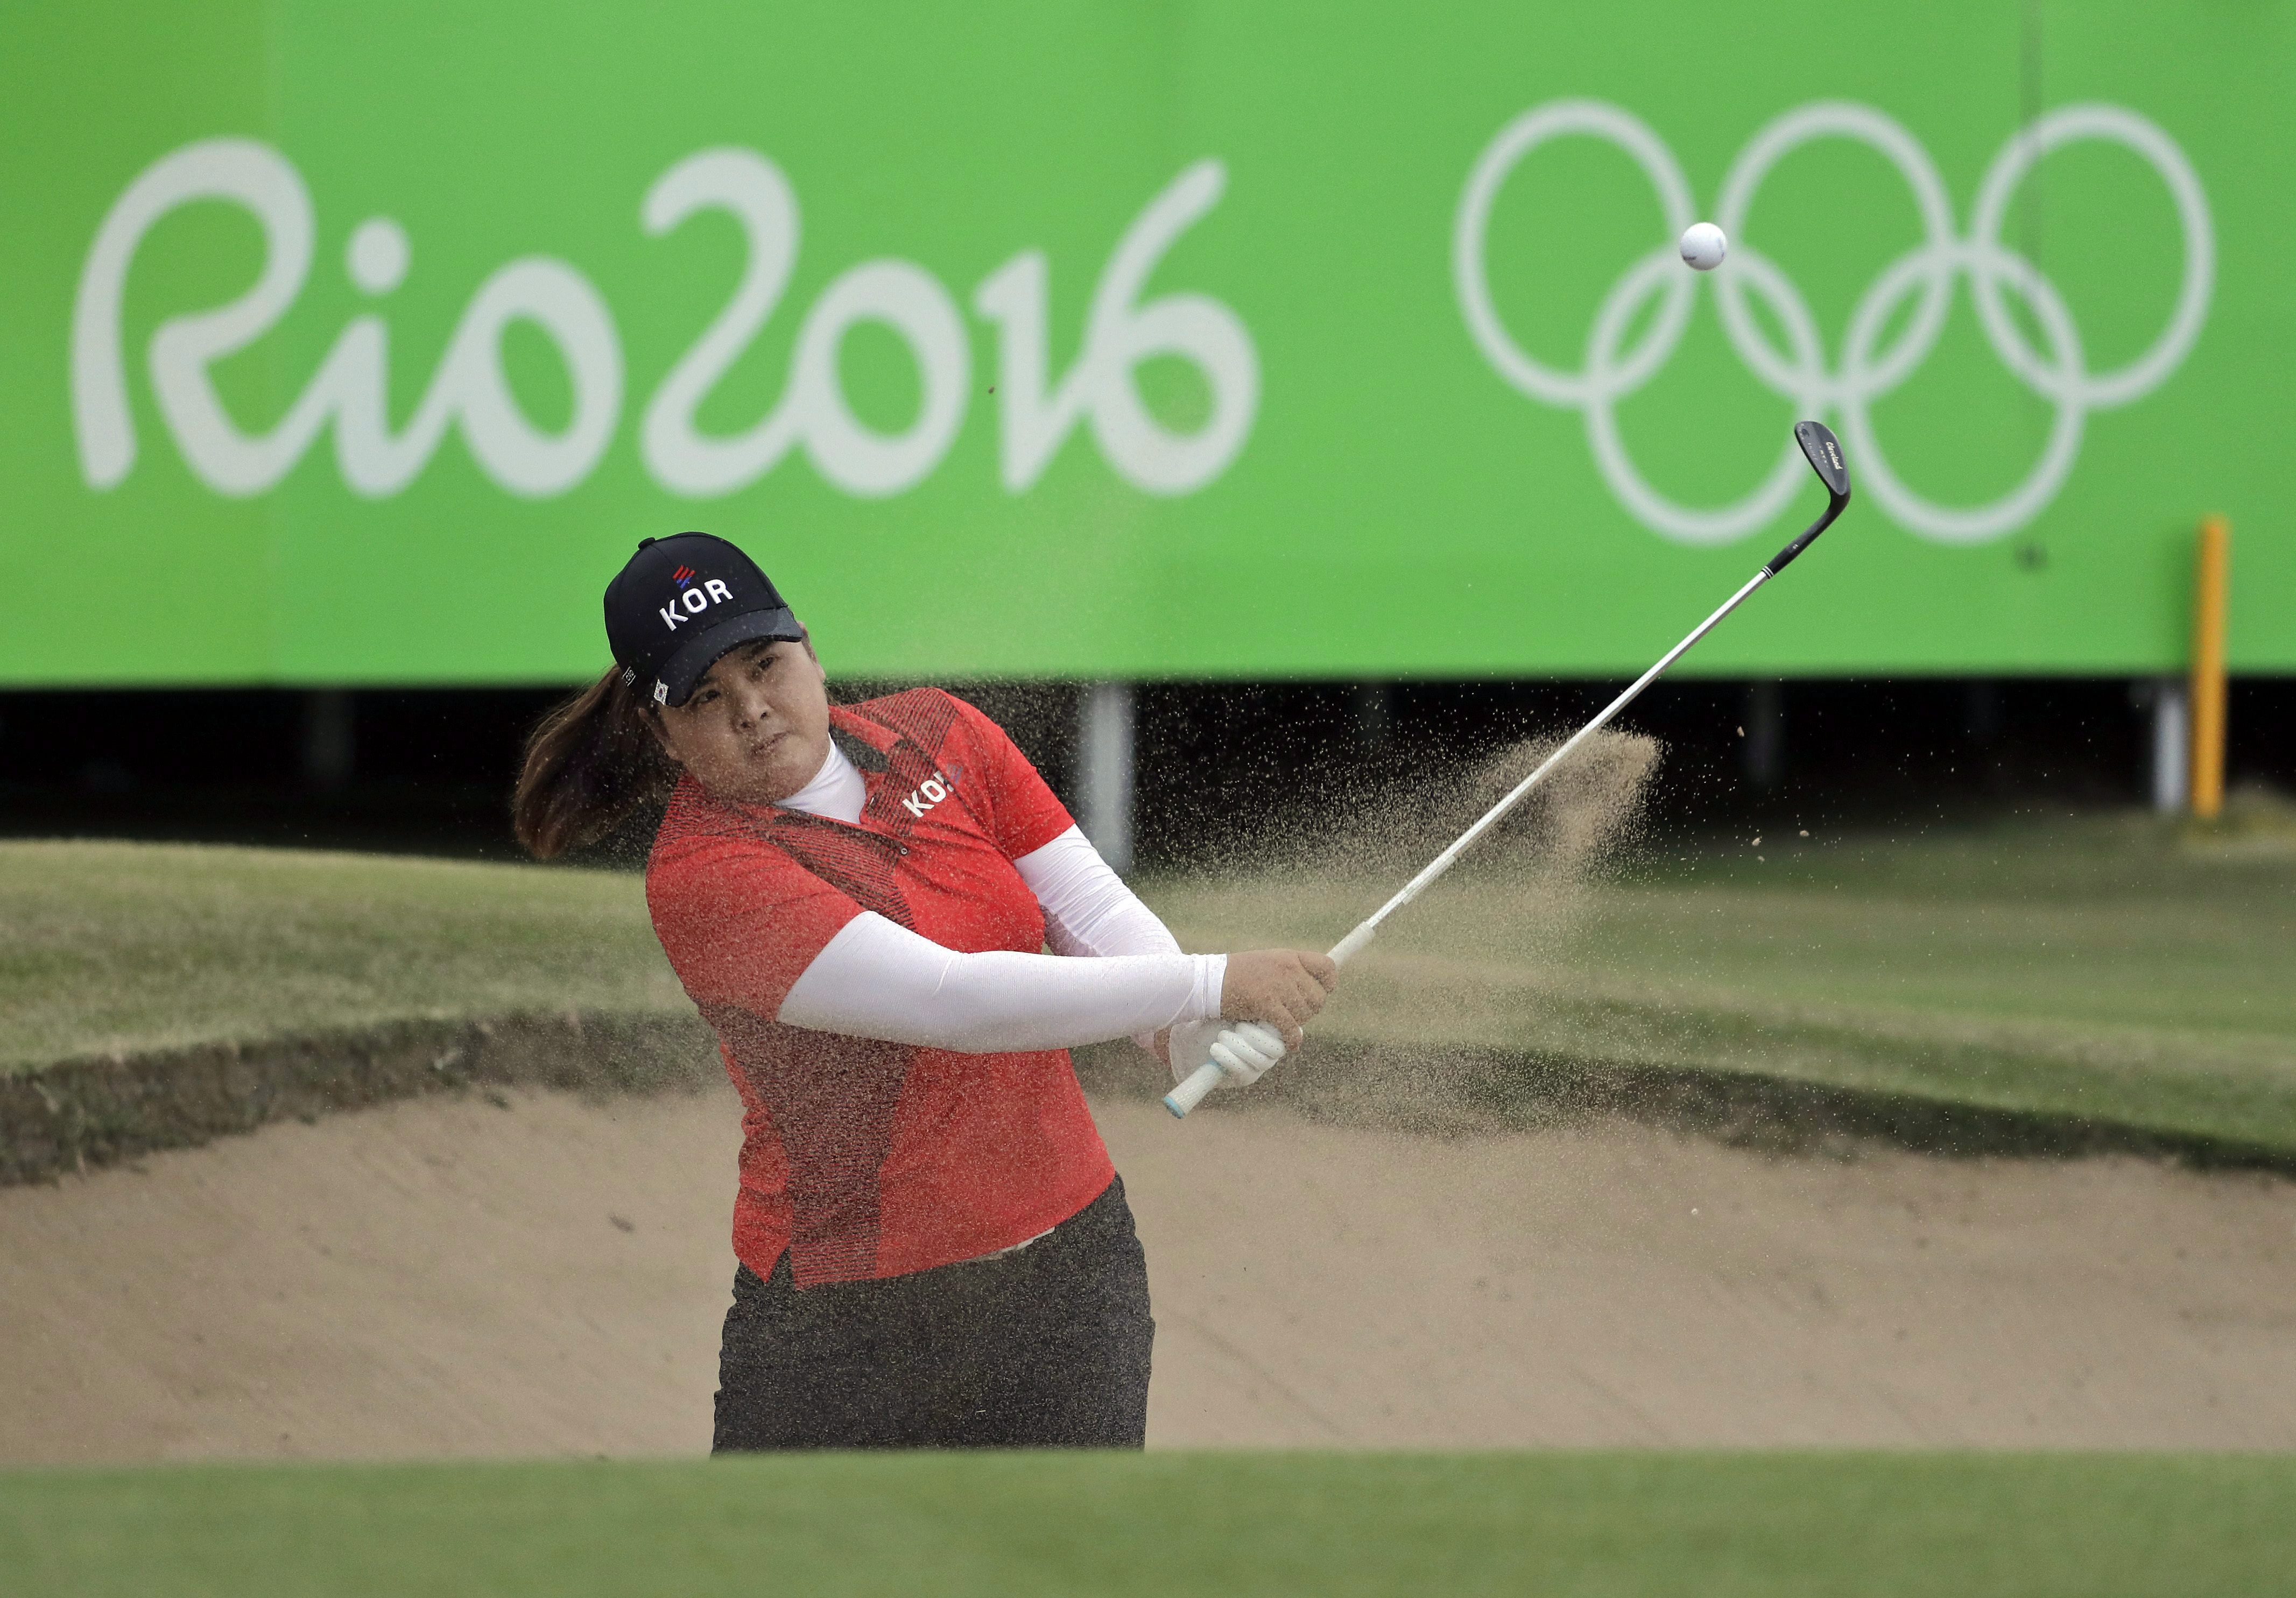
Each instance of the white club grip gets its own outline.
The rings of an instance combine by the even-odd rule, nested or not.
[[[1162,1102],[1174,1118],[1184,1118],[1201,1102],[1223,1078],[1225,1072],[1217,1062],[1207,1061],[1166,1095]]]
[[[1361,923],[1327,953],[1336,965],[1344,967],[1352,957],[1373,941],[1377,933],[1377,925],[1375,920]]]
[[[1207,1061],[1163,1098],[1163,1104],[1176,1119],[1185,1119],[1221,1081],[1226,1073],[1218,1063]],[[1328,953],[1335,964],[1344,966],[1349,960],[1372,942],[1378,930],[1375,918],[1359,925]]]

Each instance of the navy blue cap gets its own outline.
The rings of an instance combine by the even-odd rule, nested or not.
[[[722,655],[744,643],[763,640],[796,641],[804,636],[792,613],[764,571],[734,544],[705,533],[690,531],[659,539],[646,538],[604,592],[604,619],[611,649],[627,684],[640,686],[653,703],[674,707],[685,704],[695,683]]]

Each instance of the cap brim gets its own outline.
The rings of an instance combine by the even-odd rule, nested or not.
[[[724,654],[745,643],[761,641],[801,641],[804,635],[790,609],[783,607],[748,612],[730,619],[685,641],[668,660],[656,680],[665,692],[657,701],[673,707],[684,705],[697,682]]]

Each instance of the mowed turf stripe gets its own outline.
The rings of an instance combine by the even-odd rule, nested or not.
[[[1288,1097],[1305,1111],[1446,1127],[1538,1119],[1578,1101],[1701,1127],[1761,1121],[1791,1134],[1873,1135],[1951,1151],[2136,1151],[2285,1169],[2296,1151],[2296,823],[2285,848],[2210,853],[2146,817],[2108,815],[1969,830],[1900,841],[1786,841],[1636,866],[1630,883],[1603,885],[1496,845],[1395,922],[1351,971],[1301,1059],[1238,1105]],[[106,843],[0,843],[0,1180],[20,1180],[464,1077],[618,1086],[715,1070],[692,1009],[654,944],[638,879],[628,873],[283,851]],[[1149,880],[1143,892],[1194,948],[1328,943],[1393,887],[1360,860],[1347,867]],[[1099,1086],[1135,1092],[1154,1075],[1128,1053]]]
[[[693,1013],[652,936],[639,879],[629,873],[297,850],[110,842],[0,841],[0,1072],[35,1070],[58,1061],[119,1058],[322,1036],[411,1021],[441,1022],[579,1010],[633,1016]]]
[[[1799,1115],[1802,1086],[1866,1103],[1850,1119],[1885,1136],[1898,1121],[1925,1127],[1915,1146],[1984,1149],[2124,1147],[2277,1166],[2296,1143],[2296,823],[2243,851],[2136,816],[2110,815],[1947,831],[1915,839],[1768,843],[1635,866],[1620,885],[1545,870],[1538,855],[1480,857],[1392,922],[1351,971],[1280,1090],[1340,1114],[1378,1113],[1384,1100],[1406,1120],[1453,1124],[1460,1088],[1488,1116],[1545,1111],[1536,1084],[1577,1067],[1592,1094],[1633,1111],[1636,1079],[1663,1119],[1675,1078],[1700,1072],[1731,1102],[1759,1108],[1764,1080],[1789,1089],[1767,1095],[1780,1113]],[[1368,882],[1302,872],[1154,883],[1147,895],[1192,947],[1219,947],[1242,937],[1325,943],[1382,897]],[[1385,1062],[1388,1086],[1341,1080],[1369,1053]],[[1317,1043],[1347,1058],[1311,1085]],[[1524,1102],[1507,1103],[1506,1078],[1534,1086]],[[2034,1120],[2058,1122],[2063,1136],[2034,1135]],[[1458,1069],[1468,1055],[1512,1066]]]
[[[177,1469],[0,1477],[0,1576],[21,1598],[267,1598],[273,1594],[685,1594],[761,1591],[816,1594],[1193,1594],[1872,1595],[2244,1594],[2286,1590],[2296,1564],[2296,1460],[2285,1456],[1590,1454],[1587,1455],[1015,1455],[784,1457],[647,1463]]]

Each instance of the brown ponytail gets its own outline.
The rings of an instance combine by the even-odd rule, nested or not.
[[[520,843],[538,858],[551,858],[603,840],[646,803],[662,800],[675,783],[678,770],[662,752],[647,721],[650,709],[618,666],[543,719],[529,737],[513,803],[513,828]]]

